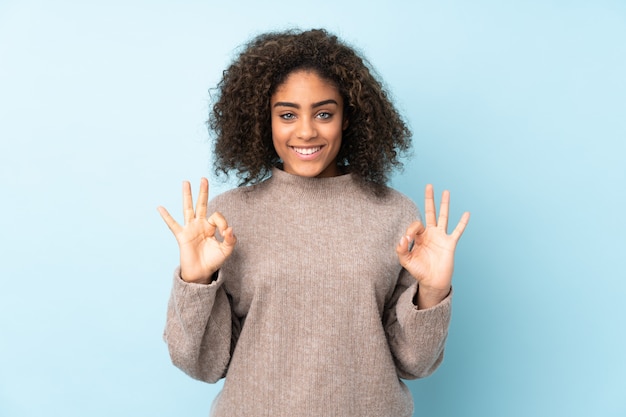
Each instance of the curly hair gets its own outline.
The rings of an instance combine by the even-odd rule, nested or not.
[[[270,176],[271,169],[281,161],[273,146],[271,125],[270,98],[292,72],[299,70],[312,71],[337,87],[344,101],[344,114],[348,120],[348,126],[343,134],[337,162],[343,171],[351,173],[360,183],[369,185],[380,191],[386,184],[391,170],[403,166],[398,157],[410,149],[410,131],[365,59],[333,35],[321,29],[305,31],[295,30],[266,33],[258,36],[249,42],[225,71],[217,87],[217,95],[207,123],[215,135],[214,154],[216,174],[236,172],[241,185],[257,183]]]

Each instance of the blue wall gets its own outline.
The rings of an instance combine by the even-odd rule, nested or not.
[[[433,377],[409,383],[416,401],[416,416],[622,416],[626,414],[624,353],[625,277],[621,256],[626,230],[621,212],[626,204],[626,4],[622,1],[430,1],[382,2],[366,6],[361,1],[297,3],[240,1],[214,6],[201,1],[58,2],[2,0],[0,8],[0,416],[12,417],[43,415],[84,416],[126,415],[205,416],[218,387],[193,381],[171,365],[161,338],[171,273],[177,261],[177,246],[154,209],[160,204],[177,211],[181,181],[209,174],[209,147],[204,122],[208,106],[208,89],[216,84],[234,49],[254,34],[271,29],[325,26],[365,52],[383,77],[415,132],[415,155],[393,184],[421,204],[424,184],[451,189],[454,217],[469,209],[473,217],[458,249],[453,322],[445,362]],[[212,195],[230,187],[213,182]]]

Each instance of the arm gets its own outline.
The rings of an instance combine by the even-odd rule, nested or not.
[[[203,284],[187,283],[180,278],[180,270],[176,270],[173,286],[168,306],[167,318],[164,336],[173,364],[193,378],[207,382],[214,383],[224,376],[229,362],[232,349],[233,337],[236,333],[236,321],[233,321],[230,303],[219,278],[214,282],[208,285]]]
[[[234,250],[236,239],[233,232],[222,215],[216,211],[207,219],[208,181],[202,178],[200,188],[200,192],[195,210],[194,211],[190,185],[187,181],[183,185],[183,200],[184,226],[179,225],[163,206],[158,208],[159,212],[177,240],[180,251],[180,267],[175,274],[173,287],[168,307],[167,321],[164,335],[173,363],[194,378],[214,383],[224,375],[229,362],[233,333],[237,333],[237,321],[233,320],[230,303],[219,276],[214,280],[215,274]],[[218,241],[217,231],[224,237]]]
[[[403,269],[392,297],[385,310],[384,323],[388,341],[400,377],[406,379],[423,378],[433,373],[442,361],[445,343],[447,337],[451,314],[451,292],[438,304],[428,309],[421,309],[414,303],[418,290],[418,286],[414,279],[407,271]]]
[[[432,185],[427,185],[425,195],[425,212],[426,226],[419,220],[412,223],[396,248],[399,260],[403,268],[389,307],[385,323],[390,345],[400,376],[406,378],[424,377],[432,373],[441,362],[450,319],[451,283],[456,245],[469,221],[469,212],[464,213],[451,235],[447,234],[450,195],[448,191],[444,191],[441,202],[439,218],[437,219]]]

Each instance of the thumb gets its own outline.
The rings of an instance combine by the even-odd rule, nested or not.
[[[413,241],[409,235],[404,235],[400,240],[396,248],[396,252],[398,256],[400,263],[404,268],[409,259],[413,243]]]
[[[229,256],[233,251],[237,241],[237,239],[233,232],[232,227],[229,227],[222,232],[223,238],[221,245],[223,251],[226,256]]]

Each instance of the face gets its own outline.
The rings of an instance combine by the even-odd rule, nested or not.
[[[302,70],[291,73],[284,83],[279,86],[271,98],[271,120],[273,144],[278,156],[282,159],[284,172],[305,177],[330,177],[342,174],[337,166],[337,157],[341,144],[343,131],[348,126],[343,114],[343,100],[337,88],[329,82],[321,78],[314,72]]]

